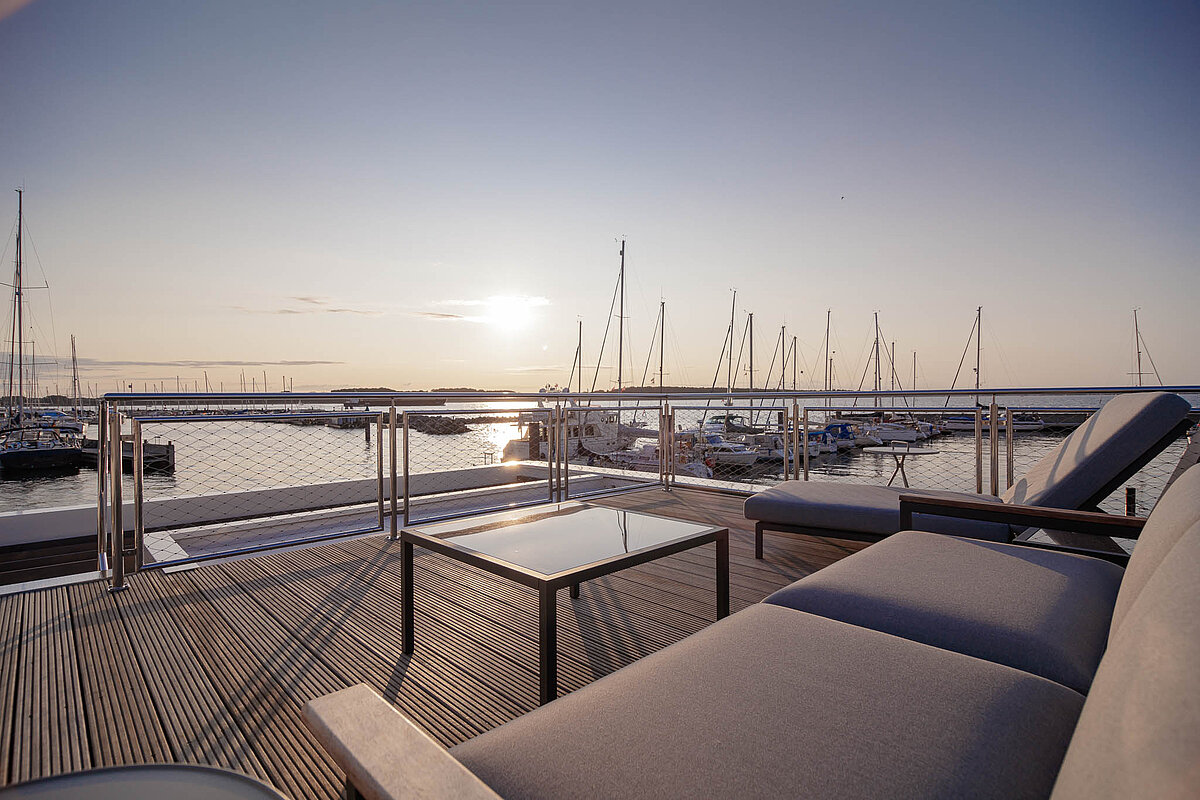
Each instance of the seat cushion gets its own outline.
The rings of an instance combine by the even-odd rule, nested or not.
[[[757,604],[550,704],[452,749],[451,753],[501,795],[508,798],[848,797],[1044,797],[1049,791],[1083,701],[1077,693],[1027,673],[778,606]]]
[[[900,531],[899,498],[902,494],[999,502],[990,496],[939,490],[907,489],[871,485],[810,481],[787,481],[759,492],[747,498],[744,504],[744,514],[748,519],[817,529],[840,530],[884,536]],[[915,514],[912,526],[917,529],[997,541],[1008,541],[1012,538],[1009,525],[921,514]]]
[[[772,594],[764,602],[817,614],[1031,672],[1086,694],[1106,646],[1111,616],[1124,569],[1098,559],[1026,547],[909,531],[894,535]]]
[[[1177,478],[1157,502],[1139,536],[1130,559],[1126,576],[1117,599],[1112,622],[1112,633],[1116,631],[1137,596],[1153,574],[1186,531],[1200,519],[1200,464],[1190,468]]]
[[[1200,666],[1200,523],[1195,523],[1180,537],[1129,608],[1125,618],[1113,635],[1086,702],[1052,796],[1054,800],[1104,800],[1108,798],[1192,798],[1200,796],[1200,690],[1196,687]]]
[[[1178,395],[1161,392],[1124,394],[1112,398],[1052,451],[1042,458],[1002,496],[1006,503],[1077,509],[1090,501],[1104,499],[1097,496],[1143,455],[1157,453],[1160,441],[1185,419],[1190,410],[1190,403]]]

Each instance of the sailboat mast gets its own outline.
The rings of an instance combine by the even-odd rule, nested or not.
[[[792,387],[794,392],[797,388],[797,367],[798,355],[796,351],[797,345],[797,337],[793,335],[792,342],[792,354],[793,376]]]
[[[577,388],[578,393],[582,394],[582,320],[579,320],[578,325],[577,361],[578,365]]]
[[[880,404],[878,394],[881,389],[880,350],[878,315],[877,310],[874,314],[874,325],[875,329],[874,350],[875,365],[874,386],[875,395],[874,404],[877,408]]]
[[[754,348],[753,325],[753,312],[749,312],[748,316],[749,336],[749,388],[752,392],[754,388]]]
[[[659,340],[659,389],[662,390],[664,377],[664,358],[665,336],[665,300],[660,300]]]
[[[624,338],[623,334],[625,295],[625,240],[622,240],[620,251],[620,274],[619,311],[618,318],[619,322],[618,335],[618,394],[623,390],[623,350]],[[620,401],[618,397],[618,406]]]
[[[23,190],[17,189],[19,208],[16,244],[15,305],[16,314],[17,378],[17,420],[19,425],[23,420],[24,412],[23,394],[24,390],[23,371],[23,310],[22,287],[22,269],[23,247],[22,235],[23,217]]]
[[[1136,307],[1133,312],[1135,331],[1135,343],[1137,363],[1136,364],[1136,374],[1137,386],[1142,386],[1142,366],[1141,357],[1142,353],[1141,346],[1141,340]]]
[[[76,418],[78,419],[81,413],[81,406],[80,387],[76,349],[75,337],[72,333],[71,338],[72,370],[72,389],[74,397],[74,401]]]
[[[731,311],[731,319],[729,329],[729,348],[727,362],[727,392],[732,396],[733,382],[732,362],[733,364],[732,345],[734,340],[735,328],[736,300],[736,290],[733,290],[733,297]]]
[[[978,394],[980,387],[981,359],[981,316],[982,306],[977,307],[976,334],[976,342],[977,346],[976,351],[975,384],[975,389]],[[979,398],[977,394],[975,400],[978,406]]]
[[[827,309],[827,321],[825,335],[825,352],[824,356],[825,376],[825,389],[830,392],[832,388],[832,376],[830,372],[831,367],[830,352],[830,329],[831,309]]]
[[[788,357],[786,337],[786,326],[781,326],[780,340],[779,345],[783,355],[781,366],[781,372],[779,384],[780,388],[786,388],[787,361]]]

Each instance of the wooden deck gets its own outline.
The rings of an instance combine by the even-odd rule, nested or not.
[[[368,683],[447,746],[460,742],[535,708],[537,695],[536,595],[532,592],[427,552],[416,560],[417,650],[411,657],[400,656],[399,546],[379,535],[171,573],[155,571],[131,576],[129,591],[111,596],[103,583],[92,582],[0,597],[0,673],[5,690],[0,698],[0,785],[68,771],[128,763],[175,762],[214,764],[260,777],[293,798],[338,797],[343,778],[300,723],[300,709],[307,700],[359,682]],[[714,548],[709,545],[584,584],[578,601],[559,592],[559,692],[573,690],[711,624],[715,617]],[[777,589],[862,547],[861,543],[783,535],[767,536],[765,561],[753,559],[753,529],[742,516],[738,497],[682,490],[668,494],[657,489],[607,498],[602,503],[730,528],[731,607],[734,613]]]

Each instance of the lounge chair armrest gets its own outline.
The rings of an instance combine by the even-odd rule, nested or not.
[[[396,710],[367,685],[361,684],[310,701],[303,709],[304,722],[332,758],[345,772],[348,780],[365,800],[400,800],[404,798],[463,798],[467,800],[499,800],[499,796],[423,731]]]
[[[1111,537],[1137,538],[1145,522],[1145,518],[1035,506],[910,495],[901,495],[900,500],[900,526],[903,531],[912,528],[914,513],[962,518],[1043,528]]]

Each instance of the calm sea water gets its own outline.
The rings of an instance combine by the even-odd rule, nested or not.
[[[147,498],[210,494],[376,477],[376,433],[367,441],[364,430],[240,421],[232,422],[143,423],[146,441],[175,443],[177,467],[173,473],[145,476]],[[468,434],[435,436],[410,431],[409,455],[415,472],[499,462],[504,444],[520,435],[515,421],[472,425]],[[68,475],[7,477],[0,474],[0,512],[95,504],[98,478],[95,469],[83,468]],[[910,458],[905,468],[912,485],[968,491],[975,489],[975,445],[969,432],[930,441],[939,454]],[[886,483],[894,467],[891,457],[854,452],[812,460],[814,478]],[[1057,445],[1068,431],[1059,430],[1015,436],[1014,471],[1018,477],[1045,452]],[[1159,457],[1145,475],[1147,496],[1155,496],[1153,484],[1165,482],[1182,448],[1182,444]],[[1017,398],[1022,406],[1090,407],[1099,403],[1099,397],[1080,396],[1063,398]],[[447,409],[478,410],[481,415],[502,413],[494,403],[448,405]],[[779,477],[759,472],[751,479],[756,483],[774,483]],[[132,478],[125,476],[124,496],[132,497]],[[653,413],[642,413],[643,421],[654,421]],[[1001,454],[1001,473],[1004,477],[1006,455]],[[683,424],[686,414],[678,411],[677,419]],[[1200,396],[1191,398],[1193,405],[1200,403]],[[385,474],[389,458],[385,449]],[[987,443],[983,458],[988,461]]]

